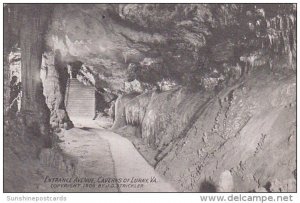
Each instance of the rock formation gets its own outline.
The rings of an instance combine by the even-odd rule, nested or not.
[[[72,122],[71,122],[65,109],[64,102],[64,95],[62,94],[61,85],[59,79],[59,74],[55,66],[55,55],[53,52],[43,53],[41,68],[40,75],[43,85],[43,93],[45,97],[47,106],[50,111],[50,124],[53,129],[59,128],[63,128],[68,129],[73,126]]]
[[[4,73],[5,81],[4,85],[5,107],[9,106],[9,82],[11,74],[9,55],[16,49],[20,51],[22,92],[21,111],[16,120],[12,122],[8,119],[5,128],[6,132],[18,125],[20,133],[41,135],[49,147],[51,142],[53,129],[70,128],[72,124],[65,109],[64,99],[68,78],[68,67],[73,68],[75,77],[81,82],[94,88],[97,93],[96,106],[99,115],[110,115],[115,120],[111,130],[136,141],[146,151],[141,151],[158,172],[169,180],[178,191],[208,192],[291,191],[296,190],[296,55],[296,4],[81,4],[29,5],[9,4],[4,8],[5,26]]]

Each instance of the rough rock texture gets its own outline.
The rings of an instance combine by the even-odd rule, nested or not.
[[[262,187],[270,191],[269,185],[274,185],[272,191],[295,191],[296,181],[294,174],[296,167],[296,117],[295,113],[296,97],[296,82],[294,76],[270,75],[268,70],[259,70],[253,77],[235,85],[224,89],[211,98],[204,93],[191,94],[182,89],[172,90],[160,93],[146,93],[138,96],[126,102],[122,102],[124,106],[122,111],[127,124],[135,125],[142,130],[135,135],[141,137],[145,143],[156,149],[156,169],[170,180],[181,191],[205,191],[200,187],[209,179],[217,191],[235,191],[244,192],[253,191],[257,188]],[[232,180],[227,177],[232,175]],[[115,110],[120,111],[120,107]],[[120,117],[117,112],[116,117]]]
[[[7,67],[8,58],[7,57],[10,51],[10,46],[12,45],[8,42],[10,42],[9,32],[10,26],[9,20],[9,16],[8,13],[9,13],[8,9],[3,9],[3,24],[5,24],[9,26],[5,26],[3,32],[3,41],[4,39],[3,46],[3,53],[4,57],[3,60],[5,64],[4,68],[4,77],[6,74],[5,73],[8,73],[9,70]],[[6,85],[5,87],[4,85],[4,92],[9,89],[8,86],[10,85]],[[6,84],[9,84],[7,80],[6,79]],[[8,76],[9,76],[8,74],[6,75]],[[5,100],[8,101],[8,99]]]
[[[198,93],[189,92],[188,90],[179,88],[163,92],[151,91],[141,94],[126,102],[121,99],[120,103],[125,104],[124,110],[120,111],[120,108],[117,104],[116,111],[116,124],[120,118],[119,114],[123,112],[124,118],[126,124],[136,125],[141,127],[141,137],[153,147],[162,150],[172,142],[173,140],[182,136],[182,132],[191,121],[194,113],[197,115],[201,112],[209,99],[210,95],[204,92]],[[167,125],[172,122],[172,129]]]
[[[16,43],[21,49],[23,92],[22,105],[24,116],[15,126],[22,129],[24,124],[31,135],[46,135],[49,121],[48,108],[53,111],[54,125],[60,125],[67,118],[62,106],[60,91],[64,95],[65,84],[59,80],[60,76],[66,77],[66,64],[76,66],[83,82],[92,84],[107,103],[99,108],[107,110],[110,102],[112,107],[109,114],[115,113],[115,120],[112,129],[123,134],[132,133],[146,146],[150,146],[152,151],[149,156],[154,163],[156,170],[169,179],[181,191],[237,191],[241,192],[256,191],[295,191],[296,181],[296,117],[295,113],[296,31],[296,4],[96,4],[57,4],[25,6],[11,5],[6,11],[6,22],[9,28],[5,28],[10,37],[5,35],[5,46],[11,49]],[[40,106],[45,104],[42,92],[42,84],[39,77],[43,53],[45,48],[54,52],[58,62],[53,70],[53,59],[44,61],[44,68],[49,66],[49,79],[47,74],[43,76],[45,83],[44,90],[48,107]],[[11,50],[5,49],[5,77],[8,78],[8,55]],[[46,157],[56,156],[46,151]],[[113,102],[115,95],[119,95],[114,106]],[[15,150],[14,146],[6,144],[9,149]],[[5,96],[9,92],[6,83]],[[22,159],[16,160],[17,164],[21,164]]]
[[[141,83],[137,80],[136,79],[130,82],[125,82],[124,84],[125,88],[124,86],[124,91],[127,93],[135,92],[142,93],[144,90],[144,88],[143,88]]]
[[[129,82],[135,79],[145,83],[156,84],[165,79],[174,81],[179,84],[190,85],[198,88],[203,86],[203,80],[218,78],[219,84],[232,77],[231,69],[240,65],[240,72],[245,73],[254,66],[269,64],[271,69],[278,61],[277,56],[284,56],[289,63],[285,65],[285,69],[294,69],[296,43],[295,22],[295,5],[289,4],[259,5],[249,4],[132,4],[70,5],[55,5],[51,24],[47,37],[47,43],[52,49],[60,52],[64,61],[80,61],[90,68],[95,76],[97,75],[102,87],[111,89],[113,91],[124,91],[124,82]],[[209,82],[213,88],[218,82]]]
[[[12,43],[10,48],[14,47],[18,42],[21,50],[21,58],[22,70],[21,68],[22,93],[21,108],[22,116],[25,120],[26,126],[31,129],[33,134],[37,136],[42,136],[45,142],[45,146],[49,146],[51,144],[51,140],[49,131],[48,114],[48,110],[46,106],[42,91],[42,84],[39,77],[43,48],[43,37],[47,28],[49,14],[49,10],[44,6],[36,6],[22,5],[20,6],[5,7],[8,11],[6,18],[8,18],[8,26],[10,26],[11,32],[6,33],[10,35],[8,40]],[[14,13],[20,13],[17,15]],[[18,22],[15,25],[14,22]]]
[[[229,170],[234,178],[234,191],[250,191],[257,186],[265,186],[276,179],[280,182],[282,191],[295,191],[295,178],[292,172],[296,169],[295,160],[295,132],[296,128],[295,123],[295,79],[289,79],[279,84],[272,81],[270,85],[266,82],[257,82],[257,86],[251,87],[243,86],[234,91],[232,95],[226,95],[227,101],[217,101],[209,107],[206,110],[187,134],[185,138],[181,140],[173,150],[162,162],[158,164],[157,169],[167,176],[177,181],[182,182],[180,186],[181,190],[188,191],[190,190],[195,191],[199,190],[199,185],[205,178],[210,177],[216,182],[224,170]],[[190,166],[180,170],[174,170],[175,167]],[[269,91],[272,92],[268,99],[265,98]]]
[[[65,109],[64,102],[64,97],[62,93],[61,86],[59,80],[59,74],[55,66],[55,55],[53,52],[49,52],[43,54],[40,76],[43,84],[43,93],[45,97],[46,103],[50,111],[50,124],[53,129],[59,128],[63,128],[68,129],[73,126]]]
[[[45,40],[47,47],[58,55],[63,65],[58,68],[59,73],[64,69],[66,64],[81,64],[88,69],[86,76],[99,92],[105,92],[117,94],[128,91],[128,82],[137,81],[150,87],[138,88],[138,91],[150,89],[154,86],[161,90],[161,85],[167,81],[171,86],[176,85],[190,86],[196,89],[220,89],[229,83],[233,83],[254,67],[268,64],[272,70],[274,65],[282,62],[277,58],[284,57],[287,62],[281,65],[281,71],[288,69],[295,69],[296,37],[295,27],[296,23],[296,7],[292,4],[276,4],[272,5],[256,4],[101,4],[97,5],[89,4],[58,4],[54,5],[43,5],[49,9],[43,13],[47,16],[51,11],[51,20],[48,27],[46,22],[41,24],[46,34]],[[9,23],[12,36],[12,40],[15,44],[22,23],[18,22],[22,13],[26,12],[26,7],[15,5],[10,5],[11,10]],[[61,90],[65,89],[63,84]]]
[[[114,119],[115,117],[114,123],[112,127],[113,129],[117,129],[126,125],[125,107],[125,106],[130,100],[136,96],[137,96],[137,94],[131,93],[132,94],[124,95],[120,95],[116,101],[115,104],[115,114]]]
[[[21,128],[20,122],[18,125],[13,125],[13,128],[8,127],[12,124],[5,124],[5,131],[7,136],[4,137],[4,175],[4,192],[27,192],[36,190],[36,184],[41,178],[41,174],[44,169],[40,168],[40,164],[37,159],[38,155],[38,151],[43,144],[42,140],[27,133],[23,135],[25,128]],[[19,135],[12,132],[17,132],[19,131]],[[9,131],[11,134],[7,135]],[[19,130],[16,130],[17,127]]]
[[[173,83],[188,86],[192,86],[197,89],[202,87],[210,89],[224,87],[229,80],[238,80],[238,76],[248,72],[254,67],[268,64],[272,70],[275,64],[282,63],[278,58],[283,57],[290,63],[283,63],[280,70],[295,69],[294,65],[296,54],[296,6],[292,4],[156,4],[101,4],[97,5],[89,4],[58,4],[54,5],[43,5],[49,8],[44,14],[52,13],[50,25],[46,27],[47,23],[41,23],[47,33],[45,41],[48,47],[60,56],[63,63],[80,63],[89,69],[97,89],[105,89],[112,93],[126,92],[124,83],[136,80],[152,85],[156,85],[169,80]],[[12,34],[11,41],[15,42],[19,32],[21,13],[26,12],[26,7],[15,5],[10,5],[10,29]]]
[[[44,144],[44,140],[42,137],[34,136],[37,134],[32,131],[32,129],[26,126],[24,118],[18,115],[15,120],[9,120],[5,122],[4,151],[4,192],[55,192],[55,190],[49,186],[51,184],[45,184],[44,180],[46,176],[55,177],[70,177],[77,172],[77,163],[75,158],[68,156],[55,146],[51,148],[43,148]]]
[[[18,48],[13,48],[9,55],[8,60],[9,60],[10,78],[14,76],[16,76],[19,80],[20,82],[21,76],[21,50]]]
[[[19,104],[16,97],[19,95],[14,95],[15,98],[12,98],[11,89],[12,91],[13,86],[19,86],[18,85],[20,81],[21,83],[21,54],[20,49],[12,49],[12,51],[7,55],[5,55],[4,63],[4,111],[5,109],[4,114],[8,113],[11,114],[9,112],[11,109],[14,102],[18,103]],[[13,76],[14,78],[16,77],[17,78],[14,84],[15,85],[12,85],[12,80]]]

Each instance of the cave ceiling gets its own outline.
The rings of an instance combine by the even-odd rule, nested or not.
[[[142,82],[153,84],[164,79],[170,79],[181,85],[188,85],[192,83],[199,84],[203,77],[208,77],[223,68],[225,64],[236,64],[243,55],[247,55],[271,44],[270,36],[276,40],[282,30],[294,30],[295,23],[296,7],[292,4],[257,5],[251,4],[52,4],[51,19],[48,26],[45,38],[46,46],[60,55],[62,60],[67,63],[79,61],[91,69],[98,78],[103,81],[103,87],[118,91],[124,87],[124,82],[136,79]],[[287,40],[292,41],[290,33]],[[275,25],[271,24],[275,18]]]

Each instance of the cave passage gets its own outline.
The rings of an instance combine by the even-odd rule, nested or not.
[[[205,192],[295,192],[297,180],[296,155],[296,92],[297,4],[223,4],[4,4],[4,161],[4,191],[10,192]],[[98,186],[89,185],[67,186],[45,184],[45,176],[51,180],[51,176],[69,178],[82,177],[105,181]],[[23,174],[22,178],[15,174]]]

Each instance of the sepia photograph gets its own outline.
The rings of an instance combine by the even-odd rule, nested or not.
[[[234,193],[297,193],[297,101],[297,3],[289,3],[103,3],[4,3],[3,8],[3,193]]]

